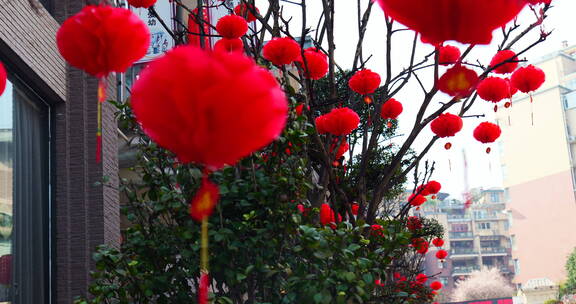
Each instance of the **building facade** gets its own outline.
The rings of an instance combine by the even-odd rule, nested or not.
[[[521,285],[533,279],[549,279],[557,284],[566,278],[564,266],[569,253],[576,245],[576,236],[571,229],[576,213],[576,202],[574,194],[574,159],[576,151],[576,64],[575,56],[576,48],[572,47],[551,54],[532,63],[545,71],[547,80],[542,87],[531,96],[519,93],[514,97],[512,107],[498,112],[497,121],[502,129],[500,148],[504,187],[506,188],[510,199],[508,210],[511,220],[511,234],[513,242],[513,255],[517,269],[514,282]]]
[[[511,257],[511,245],[508,228],[508,217],[505,211],[506,202],[504,189],[488,189],[486,190],[472,190],[473,202],[469,205],[464,202],[439,195],[438,200],[432,200],[423,205],[418,212],[421,216],[436,219],[445,228],[444,238],[445,244],[443,248],[449,252],[449,256],[444,263],[435,258],[436,249],[431,249],[425,259],[425,274],[436,274],[445,286],[442,292],[448,297],[458,281],[464,279],[474,271],[484,268],[498,268],[505,277],[512,279],[514,269]]]

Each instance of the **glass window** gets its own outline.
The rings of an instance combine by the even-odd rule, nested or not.
[[[478,223],[477,226],[478,229],[485,230],[491,229],[491,227],[490,222],[486,222],[482,223]]]
[[[492,192],[490,193],[491,201],[492,202],[500,202],[500,199],[499,192]]]
[[[48,220],[49,198],[49,108],[17,81],[9,81],[3,94],[0,98],[0,303],[47,303],[49,278],[48,264],[49,248],[48,240],[50,228]]]

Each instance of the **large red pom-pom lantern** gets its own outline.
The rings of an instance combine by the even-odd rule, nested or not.
[[[271,62],[275,65],[279,66],[289,64],[298,59],[301,53],[301,49],[299,44],[293,39],[289,37],[285,37],[281,38],[278,37],[271,40],[263,47],[263,57]]]
[[[443,287],[442,283],[438,281],[435,281],[430,284],[430,288],[434,290],[438,290],[442,288]]]
[[[439,182],[432,180],[433,181],[429,181],[425,186],[425,190],[427,194],[422,194],[425,195],[436,194],[440,192],[441,188],[441,184]]]
[[[490,67],[496,67],[493,72],[500,74],[505,74],[513,72],[518,66],[518,59],[515,52],[511,50],[502,50],[498,52],[492,59],[490,63]],[[497,67],[495,66],[500,65]]]
[[[461,130],[463,126],[463,121],[459,116],[449,113],[442,113],[435,119],[431,122],[431,129],[434,134],[441,138],[449,137],[453,136]]]
[[[438,258],[440,260],[444,260],[448,255],[447,251],[445,250],[438,250],[436,253],[436,258]],[[441,246],[436,246],[439,247]],[[443,245],[443,242],[442,243]]]
[[[501,133],[501,129],[498,125],[488,122],[481,122],[475,129],[473,133],[475,139],[482,143],[491,143],[495,141],[500,137]]]
[[[157,0],[128,0],[128,4],[133,7],[140,8],[148,8],[155,4]]]
[[[219,19],[216,25],[216,30],[222,37],[230,39],[240,38],[242,36],[246,33],[248,29],[248,25],[245,19],[239,16],[235,15],[226,15]]]
[[[466,44],[487,44],[491,42],[493,30],[501,27],[518,15],[518,14],[526,4],[525,0],[492,0],[488,1],[462,0],[378,0],[384,11],[387,15],[411,29],[420,33],[423,41],[435,44],[450,40],[454,40]]]
[[[308,49],[304,51],[304,56],[306,63],[304,61],[301,57],[295,61],[299,62],[304,72],[305,77],[310,79],[317,80],[323,78],[327,74],[329,69],[327,56],[323,53],[319,51],[312,49]]]
[[[379,74],[374,72],[369,69],[365,69],[357,72],[350,78],[348,83],[350,88],[355,92],[361,95],[365,95],[372,94],[379,86],[381,82],[381,78]]]
[[[258,13],[259,13],[259,9],[250,4],[241,3],[235,7],[234,10],[235,15],[237,15],[245,18],[247,22],[252,22],[256,20],[257,19],[253,12],[254,11]]]
[[[438,83],[438,88],[440,91],[457,98],[461,98],[469,96],[473,88],[477,83],[479,79],[477,73],[473,70],[467,68],[461,65],[456,65],[449,69],[439,78]]]
[[[5,69],[2,63],[0,61],[0,96],[2,95],[5,89],[7,80],[7,74]]]
[[[537,90],[545,81],[545,73],[539,68],[532,65],[527,65],[529,66],[519,68],[512,74],[511,79],[512,85],[516,88],[522,92],[527,93]]]
[[[460,51],[457,47],[449,45],[447,45],[439,48],[439,63],[442,65],[448,65],[456,63],[459,59],[461,55]]]
[[[244,45],[241,39],[239,38],[231,39],[223,38],[219,40],[214,44],[214,51],[236,52],[242,52],[244,49]]]
[[[400,102],[393,98],[392,98],[383,103],[382,105],[380,114],[383,119],[397,119],[397,117],[401,114],[403,110],[403,106]]]
[[[316,125],[317,129],[320,134],[327,133],[337,136],[347,135],[357,128],[359,123],[359,118],[358,114],[349,108],[345,107],[334,109],[330,112],[316,118]]]
[[[423,195],[417,194],[412,194],[408,199],[409,204],[416,207],[420,206],[426,202],[428,200]]]
[[[508,81],[504,79],[497,77],[487,77],[486,79],[482,80],[479,84],[477,88],[477,92],[480,97],[485,100],[491,102],[496,103],[510,96],[510,89]]]
[[[421,273],[417,275],[416,274],[415,281],[420,284],[425,284],[427,282],[428,278],[428,276],[422,273]]]
[[[442,247],[444,244],[444,240],[440,238],[435,238],[432,240],[432,244],[437,247]]]

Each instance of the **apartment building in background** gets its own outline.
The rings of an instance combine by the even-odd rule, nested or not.
[[[566,276],[564,268],[567,257],[576,245],[576,234],[573,230],[576,213],[575,185],[576,132],[576,47],[567,47],[530,63],[542,68],[546,74],[546,81],[541,88],[531,96],[519,93],[514,97],[512,108],[500,110],[497,114],[497,122],[502,129],[502,136],[499,143],[504,186],[509,196],[508,210],[510,217],[510,231],[513,244],[512,254],[516,265],[516,274],[513,280],[520,288],[530,280],[543,281],[550,280],[556,284],[562,282]]]
[[[444,239],[445,243],[443,248],[449,252],[449,256],[444,263],[440,261],[435,257],[437,249],[432,246],[425,259],[425,273],[430,275],[437,274],[440,281],[444,284],[443,295],[448,297],[458,281],[464,279],[473,272],[484,268],[498,268],[506,278],[512,279],[514,272],[514,267],[511,257],[511,243],[508,230],[509,226],[506,211],[506,202],[505,191],[501,189],[477,189],[472,191],[472,199],[471,204],[447,197],[447,195],[439,195],[437,200],[430,200],[416,213],[423,217],[436,219],[445,229]]]

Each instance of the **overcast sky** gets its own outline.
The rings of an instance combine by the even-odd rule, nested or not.
[[[502,182],[497,144],[492,145],[493,152],[488,156],[485,152],[486,146],[475,141],[472,136],[472,130],[479,122],[490,119],[467,118],[464,122],[464,129],[452,140],[453,148],[447,152],[443,147],[446,140],[440,140],[426,158],[436,161],[436,172],[433,178],[442,182],[443,190],[457,197],[465,191],[463,161],[464,149],[467,156],[469,168],[469,187],[500,187]],[[576,37],[573,33],[576,29],[576,0],[553,0],[554,7],[548,11],[549,16],[544,25],[546,30],[554,30],[548,40],[526,54],[525,58],[531,61],[549,53],[560,49],[565,39],[569,45],[576,44]],[[348,0],[337,0],[335,9],[336,57],[338,64],[346,68],[351,66],[358,34],[356,24],[356,1]],[[380,7],[376,5],[367,32],[364,46],[365,56],[374,55],[366,66],[384,76],[386,70],[384,49],[385,43],[384,16]],[[423,95],[417,83],[413,82],[395,97],[404,104],[404,112],[400,117],[400,133],[407,134],[414,122],[415,114],[421,103]],[[397,34],[393,41],[393,71],[399,72],[408,63],[413,33],[408,31]],[[297,33],[301,25],[300,6],[284,3],[284,14],[294,16],[290,28]],[[486,64],[497,49],[495,45],[477,47],[470,57],[479,59]],[[322,9],[321,0],[308,0],[309,13],[307,17],[310,23],[317,21]],[[480,99],[469,113],[493,115],[493,106]],[[420,140],[415,146],[417,150],[433,136],[428,127],[420,136]],[[527,24],[535,19],[532,13],[526,8],[519,18],[519,23]],[[432,111],[443,102],[450,100],[448,96],[439,94],[431,105]],[[421,56],[430,52],[432,47],[420,43],[417,55]],[[523,40],[524,45],[530,44],[536,38],[532,36]],[[261,0],[256,4],[265,11],[267,2]],[[501,37],[496,31],[494,42],[500,41]],[[432,80],[428,78],[424,82],[429,84]],[[459,45],[454,43],[447,44]]]

